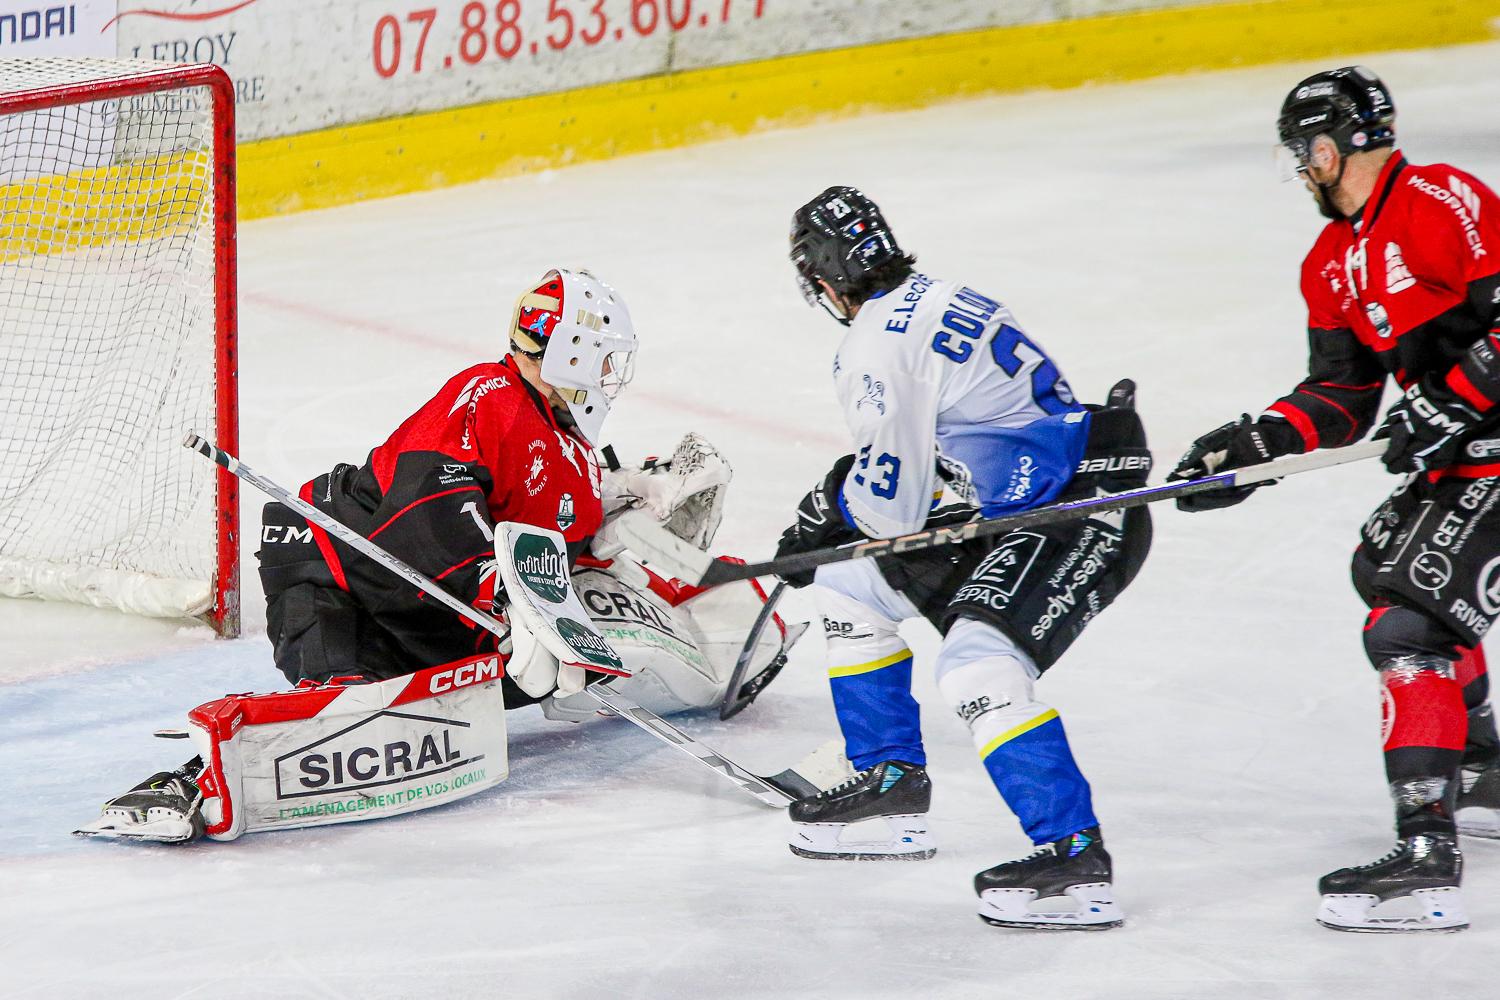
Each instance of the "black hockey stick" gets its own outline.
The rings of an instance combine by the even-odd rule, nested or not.
[[[234,457],[192,432],[183,441],[184,446],[200,454],[302,515],[305,519],[397,575],[469,621],[502,639],[509,637],[509,628],[497,619],[462,602],[425,575],[329,515],[257,473]],[[813,784],[791,769],[769,777],[754,774],[697,741],[648,710],[610,688],[602,681],[590,685],[584,690],[608,710],[702,763],[763,803],[778,808],[818,790]]]
[[[1370,441],[1338,449],[1314,452],[1232,470],[1199,479],[1170,482],[1080,500],[1064,502],[1004,516],[927,529],[891,539],[871,540],[749,563],[733,563],[713,558],[659,527],[650,516],[634,517],[645,512],[629,511],[616,520],[619,537],[633,552],[687,583],[705,588],[756,577],[803,573],[825,564],[862,558],[897,555],[1004,533],[1022,528],[1056,523],[1229,487],[1261,483],[1304,472],[1354,462],[1382,454],[1388,445],[1383,441]]]
[[[788,654],[784,648],[756,677],[747,679],[746,675],[762,634],[774,615],[775,609],[787,586],[786,582],[779,580],[766,598],[741,650],[720,707],[720,720],[727,720],[747,707],[774,678],[786,664]]]

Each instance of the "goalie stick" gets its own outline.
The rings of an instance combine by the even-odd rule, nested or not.
[[[776,607],[787,586],[786,581],[779,581],[767,596],[742,648],[720,706],[720,720],[727,720],[746,708],[777,675],[786,664],[788,655],[785,649],[754,677],[747,680],[748,671],[763,632],[773,618]]]
[[[1145,486],[1137,489],[1060,503],[1004,516],[927,529],[890,539],[869,540],[752,563],[731,563],[716,559],[663,530],[642,511],[631,511],[619,517],[617,532],[622,542],[639,556],[649,560],[685,583],[706,588],[757,577],[803,572],[831,563],[867,557],[891,556],[1003,533],[1026,527],[1050,524],[1219,489],[1271,481],[1292,475],[1367,459],[1384,453],[1386,441],[1369,441],[1339,449],[1315,452],[1231,470],[1208,477]]]
[[[509,636],[509,629],[497,619],[462,602],[414,568],[319,509],[292,494],[193,432],[184,439],[183,446],[200,454],[302,515],[309,521],[397,575],[479,627],[503,639]],[[626,697],[606,687],[607,679],[590,685],[584,690],[609,711],[699,761],[766,805],[780,808],[819,789],[792,768],[771,776],[759,776],[729,760]]]

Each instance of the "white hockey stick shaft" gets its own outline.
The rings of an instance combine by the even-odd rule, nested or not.
[[[645,512],[631,511],[618,518],[616,534],[636,555],[688,584],[710,587],[743,579],[808,571],[825,564],[861,558],[897,555],[1004,533],[1026,527],[1055,523],[1221,489],[1270,481],[1292,475],[1367,459],[1384,453],[1386,441],[1370,441],[1338,449],[1324,450],[1231,470],[1198,479],[1173,481],[1116,493],[1058,503],[1006,515],[931,528],[894,538],[869,540],[746,564],[724,562],[688,545],[655,523]]]
[[[190,433],[182,443],[306,518],[310,524],[314,524],[434,598],[469,621],[501,638],[509,637],[509,628],[497,619],[462,602],[425,575],[355,531],[265,477],[195,433]],[[677,729],[650,711],[598,681],[584,690],[613,714],[620,716],[663,742],[695,758],[765,804],[780,808],[807,792],[797,783],[801,777],[787,772],[768,778],[753,774]]]

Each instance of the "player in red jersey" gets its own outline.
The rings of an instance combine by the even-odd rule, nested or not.
[[[1500,837],[1500,770],[1481,640],[1500,611],[1500,264],[1500,201],[1482,182],[1454,166],[1411,164],[1395,146],[1395,108],[1387,87],[1363,66],[1316,74],[1297,85],[1283,103],[1279,124],[1281,149],[1329,222],[1302,267],[1301,287],[1309,310],[1310,363],[1307,379],[1255,419],[1245,416],[1197,439],[1173,475],[1185,479],[1314,449],[1352,444],[1373,427],[1388,376],[1403,390],[1376,434],[1390,441],[1382,461],[1402,482],[1366,523],[1351,566],[1355,587],[1371,608],[1364,630],[1364,646],[1383,686],[1385,764],[1396,813],[1397,848],[1378,862],[1333,872],[1321,879],[1320,923],[1342,930],[1458,929],[1467,925],[1461,909],[1458,832]],[[1178,500],[1185,511],[1237,504],[1256,489],[1250,485]],[[1408,895],[1421,902],[1421,916],[1388,916],[1377,904]]]
[[[358,467],[341,464],[303,486],[300,496],[421,571],[469,604],[490,610],[495,584],[492,525],[512,520],[562,531],[574,562],[603,522],[601,472],[593,451],[612,401],[631,375],[636,340],[628,311],[618,294],[586,272],[553,271],[518,301],[510,331],[511,353],[499,362],[477,364],[455,375]],[[394,575],[275,501],[264,508],[260,573],[267,598],[268,629],[278,666],[292,683],[353,675],[382,680],[485,651],[494,639]],[[537,699],[514,689],[507,678],[507,704],[514,707]],[[594,329],[579,325],[575,316],[586,302]]]

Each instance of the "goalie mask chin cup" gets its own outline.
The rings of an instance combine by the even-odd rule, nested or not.
[[[637,340],[627,307],[618,292],[587,271],[550,270],[535,289],[519,297],[510,331],[513,348],[541,363],[541,378],[556,390],[579,432],[592,444],[598,445],[600,432],[614,400],[633,376]]]

